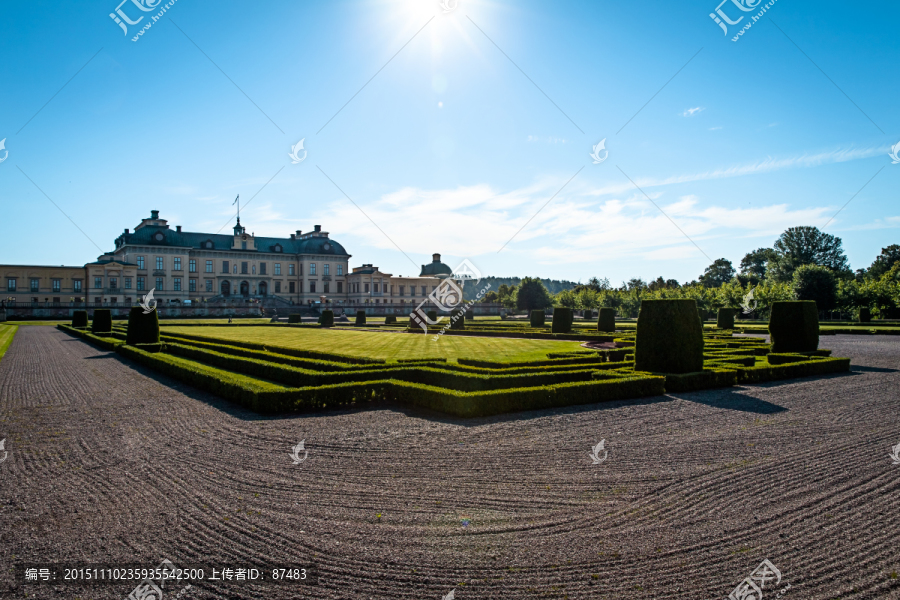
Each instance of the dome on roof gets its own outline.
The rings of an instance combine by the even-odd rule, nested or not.
[[[441,262],[440,258],[440,254],[435,253],[433,256],[433,262],[429,264],[423,265],[420,273],[420,277],[430,276],[444,278],[451,276],[453,272],[449,266]]]

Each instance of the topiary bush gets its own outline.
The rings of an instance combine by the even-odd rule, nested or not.
[[[571,308],[559,307],[554,308],[553,317],[551,325],[551,333],[569,333],[574,319],[573,311]]]
[[[703,334],[695,299],[669,299],[667,300],[642,300],[637,323],[635,342],[635,371],[642,371],[678,374],[703,371]]]
[[[734,329],[735,321],[735,309],[729,308],[719,308],[717,314],[717,328],[729,330]]]
[[[428,310],[426,313],[428,318],[432,323],[436,321],[437,319],[437,311],[435,310]]]
[[[325,310],[321,312],[320,323],[322,327],[332,327],[334,323],[334,314],[333,310]]]
[[[290,314],[288,317],[288,323],[301,323],[302,321],[302,315],[298,313],[294,313],[296,314]]]
[[[543,310],[532,310],[530,313],[530,327],[543,327],[545,324],[545,314]]]
[[[600,308],[599,311],[597,327],[598,331],[611,332],[615,332],[615,323],[616,311],[612,308]]]
[[[385,323],[386,325],[391,324],[395,324],[397,323],[397,319],[395,315],[387,315],[385,318]]]
[[[72,324],[73,327],[88,327],[88,316],[87,311],[74,311],[73,315]]]
[[[451,317],[450,328],[456,330],[465,329],[465,311],[462,309],[456,309],[452,312]]]
[[[860,307],[858,314],[858,321],[861,323],[867,323],[871,321],[871,310],[867,307]]]
[[[475,319],[474,310],[470,309],[465,312],[465,319],[470,321],[474,321]]]
[[[160,332],[157,312],[155,310],[145,315],[142,307],[132,307],[129,314],[126,338],[126,344],[130,345],[143,344],[158,344],[160,341]]]
[[[366,325],[366,314],[364,310],[358,310],[356,315],[355,326]]]
[[[818,349],[819,336],[818,312],[815,300],[805,301],[786,301],[774,302],[771,306],[769,326],[773,353],[784,353],[814,351]]]
[[[91,330],[94,334],[111,332],[112,328],[112,324],[111,313],[109,309],[95,309],[93,315],[91,326]]]

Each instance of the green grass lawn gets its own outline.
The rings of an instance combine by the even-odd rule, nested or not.
[[[18,328],[18,325],[8,324],[0,324],[0,360],[2,358],[9,347]]]
[[[262,327],[186,327],[166,326],[161,333],[180,333],[214,338],[231,341],[245,341],[289,348],[317,350],[355,356],[390,359],[433,358],[467,358],[498,361],[517,361],[541,359],[549,352],[562,352],[580,349],[580,342],[492,338],[449,335],[441,336],[437,341],[433,341],[433,335],[364,331],[298,328]]]

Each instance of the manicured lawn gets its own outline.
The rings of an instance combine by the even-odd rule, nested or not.
[[[431,335],[366,331],[264,327],[183,327],[167,326],[161,333],[180,333],[214,338],[231,341],[246,341],[290,348],[310,349],[356,356],[391,359],[426,358],[468,358],[499,361],[519,361],[545,358],[548,352],[562,352],[580,349],[579,342],[511,339],[446,335],[433,342]]]
[[[1,359],[9,347],[18,328],[18,325],[0,324],[0,359]]]

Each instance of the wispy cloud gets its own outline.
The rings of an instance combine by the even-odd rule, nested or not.
[[[700,106],[692,108],[686,109],[682,114],[682,116],[687,117],[691,117],[705,110],[705,107],[698,107]]]

